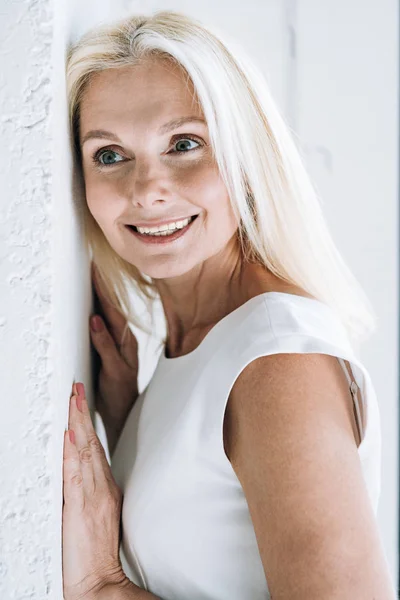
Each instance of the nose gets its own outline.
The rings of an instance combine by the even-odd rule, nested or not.
[[[133,204],[138,207],[148,208],[156,203],[165,202],[168,198],[168,189],[166,185],[166,178],[161,166],[152,165],[147,162],[138,164],[138,160],[130,183],[129,195]]]

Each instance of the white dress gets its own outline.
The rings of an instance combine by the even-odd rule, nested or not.
[[[380,491],[381,439],[379,407],[369,374],[354,354],[344,327],[333,311],[321,301],[281,292],[266,292],[252,298],[219,321],[208,333],[195,350],[183,356],[168,359],[162,350],[153,377],[132,408],[113,455],[111,466],[115,479],[123,491],[121,561],[126,575],[138,585],[165,600],[270,600],[270,595],[243,489],[224,451],[223,440],[223,419],[229,393],[241,371],[253,360],[261,356],[279,353],[323,353],[337,357],[352,385],[356,414],[362,441],[358,449],[364,479],[373,509],[376,515]]]

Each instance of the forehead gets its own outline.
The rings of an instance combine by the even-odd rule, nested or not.
[[[161,121],[164,117],[177,116],[188,114],[203,116],[192,82],[182,68],[167,59],[147,59],[136,65],[105,70],[95,74],[84,92],[80,107],[81,134],[85,130],[93,127],[109,125],[113,122],[136,121],[143,123],[151,121]]]

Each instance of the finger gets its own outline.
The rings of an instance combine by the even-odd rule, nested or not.
[[[127,364],[137,373],[138,369],[138,342],[136,336],[132,332],[127,321],[124,330],[120,344],[120,351],[121,355]]]
[[[64,435],[64,446],[63,469],[63,490],[64,502],[67,506],[69,504],[79,509],[83,509],[84,503],[83,479],[80,467],[80,459],[76,447],[72,441],[70,440],[69,431],[67,430]]]
[[[85,393],[84,387],[82,383],[78,383],[77,388],[82,399],[82,408],[87,441],[92,453],[92,462],[95,488],[105,486],[116,485],[103,447],[94,428],[89,409]]]
[[[86,496],[88,497],[95,492],[95,479],[94,472],[92,451],[89,445],[86,431],[85,418],[84,414],[78,409],[77,400],[78,396],[72,395],[70,403],[70,413],[69,428],[73,429],[75,436],[75,444],[79,460],[80,460],[80,468],[83,480],[83,489]]]
[[[101,359],[104,370],[112,376],[116,377],[121,368],[123,361],[121,354],[118,350],[114,339],[108,330],[104,322],[101,319],[101,328],[98,330],[94,330],[92,326],[92,318],[90,321],[90,330],[92,342]]]

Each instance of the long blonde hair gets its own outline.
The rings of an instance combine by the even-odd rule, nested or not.
[[[168,57],[181,67],[192,81],[208,126],[211,145],[236,216],[240,224],[237,233],[246,260],[259,262],[281,279],[304,290],[333,309],[342,321],[353,343],[358,343],[374,330],[375,315],[368,299],[336,248],[324,219],[318,197],[304,166],[302,157],[288,126],[277,109],[265,79],[259,70],[239,47],[194,19],[175,11],[159,11],[151,15],[137,15],[91,30],[69,49],[67,60],[67,83],[70,125],[79,158],[79,106],[86,88],[92,76],[100,71],[132,65],[147,57]],[[154,301],[158,296],[154,282],[134,266],[122,259],[111,247],[84,202],[83,208],[86,240],[109,296],[129,322],[146,331],[150,331],[139,320],[129,301],[129,287],[134,286],[152,314]]]

